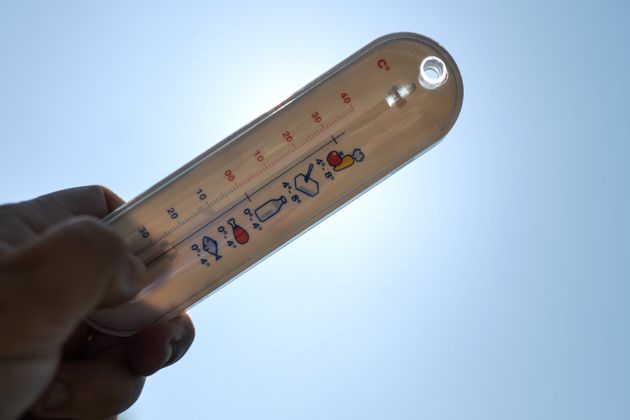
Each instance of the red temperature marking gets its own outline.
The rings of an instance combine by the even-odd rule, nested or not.
[[[311,116],[315,123],[320,123],[322,121],[322,117],[320,116],[319,112],[316,111],[311,114]]]
[[[282,134],[282,135],[285,140],[285,141],[289,143],[293,141],[293,137],[289,131],[284,131]]]
[[[386,60],[381,58],[377,61],[377,65],[378,67],[387,71],[389,71],[391,68],[387,61]]]
[[[239,180],[233,183],[231,187],[212,199],[209,203],[210,206],[214,206],[222,200],[247,184],[261,174],[272,168],[281,161],[286,158],[306,144],[328,130],[354,111],[354,107],[350,104],[346,110],[333,117],[324,124],[320,125],[317,129],[309,133],[298,139],[299,141],[293,142],[294,138],[292,133],[287,130],[281,133],[285,141],[293,147],[287,148],[276,155],[264,160],[264,163],[254,172],[245,177],[239,176]],[[223,173],[230,181],[234,181],[236,177],[231,170],[227,170]]]

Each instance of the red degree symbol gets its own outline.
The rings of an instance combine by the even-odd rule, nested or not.
[[[382,69],[384,69],[387,71],[391,70],[389,65],[385,59],[379,59],[377,63],[377,66]]]

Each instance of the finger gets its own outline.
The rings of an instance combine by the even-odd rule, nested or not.
[[[145,378],[132,371],[126,361],[124,346],[117,346],[93,359],[70,362],[61,365],[56,376],[48,387],[39,397],[30,412],[36,416],[46,418],[105,418],[117,415],[131,406],[138,398],[142,390]]]
[[[168,321],[148,327],[129,338],[116,337],[95,331],[84,325],[75,331],[75,337],[70,339],[82,340],[80,354],[76,353],[76,357],[89,358],[97,357],[98,355],[122,344],[127,347],[127,355],[130,366],[137,373],[144,376],[148,376],[160,369],[176,362],[187,352],[195,337],[195,330],[191,319],[187,314],[183,313]]]
[[[102,218],[124,203],[122,199],[110,190],[101,186],[89,186],[63,190],[42,196],[35,199],[3,207],[3,215],[24,223],[36,234],[42,233],[49,227],[75,216],[86,215]]]
[[[24,203],[30,203],[34,209],[37,209],[48,215],[50,224],[49,225],[58,223],[70,217],[76,216],[87,215],[101,218],[108,214],[116,208],[123,204],[124,200],[107,188],[102,186],[95,185],[93,186],[79,187],[59,191],[44,195]]]
[[[21,417],[20,416],[20,420],[41,420],[44,418],[36,416],[29,413],[28,413]],[[119,417],[117,416],[112,416],[114,417],[110,417],[102,419],[103,420],[119,420]]]
[[[177,362],[187,351],[194,340],[195,332],[193,323],[189,316],[184,313],[168,321],[148,327],[131,337],[127,346],[127,354],[130,366],[137,373],[146,376],[150,375],[162,368]]]
[[[125,302],[137,294],[147,283],[144,267],[137,258],[129,256],[122,240],[112,229],[95,219],[83,217],[73,219],[49,231],[34,244],[0,261],[0,294],[8,315],[1,318],[0,323],[11,322],[21,325],[23,334],[46,333],[65,339],[83,317],[100,305],[109,306]]]

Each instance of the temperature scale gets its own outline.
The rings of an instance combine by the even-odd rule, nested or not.
[[[396,33],[379,38],[354,54],[274,108],[213,147],[139,196],[104,218],[126,241],[132,253],[145,263],[152,283],[133,300],[115,308],[96,310],[87,321],[98,330],[125,337],[146,326],[175,316],[218,289],[239,274],[438,142],[455,123],[462,105],[463,87],[459,70],[448,52],[432,40],[413,33]]]

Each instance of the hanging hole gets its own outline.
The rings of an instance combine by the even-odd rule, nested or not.
[[[420,65],[419,72],[419,81],[422,86],[427,89],[435,89],[441,86],[446,82],[448,75],[445,63],[437,57],[433,56],[425,57]]]

